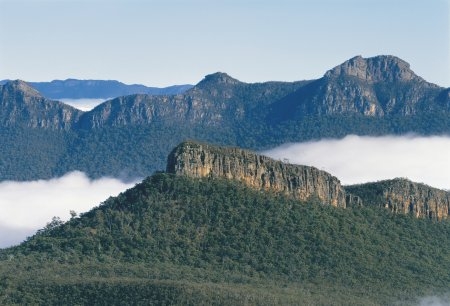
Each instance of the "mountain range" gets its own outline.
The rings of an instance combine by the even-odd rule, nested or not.
[[[357,56],[326,72],[322,78],[315,80],[288,82],[245,83],[219,72],[207,76],[197,84],[183,93],[174,95],[160,95],[136,94],[118,97],[103,103],[88,112],[80,111],[57,101],[47,99],[27,83],[20,81],[8,82],[0,87],[0,145],[3,158],[0,168],[0,179],[27,180],[54,177],[73,170],[82,170],[92,177],[109,176],[125,178],[147,176],[155,171],[164,169],[166,156],[175,145],[186,139],[194,139],[222,145],[231,145],[256,150],[266,149],[283,143],[325,138],[338,138],[349,134],[366,135],[377,135],[414,133],[424,135],[446,134],[450,132],[450,90],[427,82],[415,74],[406,62],[394,56],[379,56],[367,59]]]
[[[49,99],[106,99],[121,96],[136,94],[165,95],[170,95],[182,93],[192,87],[192,85],[175,85],[163,88],[153,87],[149,87],[139,84],[128,85],[114,80],[89,80],[68,79],[64,80],[55,80],[48,82],[26,82],[32,87],[39,91],[44,96]],[[0,80],[0,85],[4,85],[12,80]]]
[[[54,305],[130,304],[183,305],[416,305],[421,297],[435,295],[445,298],[450,280],[450,224],[441,213],[445,207],[448,216],[449,194],[430,187],[400,179],[355,186],[341,186],[338,179],[327,173],[311,167],[287,164],[245,150],[189,141],[182,143],[173,149],[167,159],[166,171],[154,174],[120,195],[106,200],[97,207],[64,223],[55,218],[33,236],[18,246],[0,250],[0,303],[7,305],[39,304]],[[407,200],[409,204],[405,215],[402,210]]]

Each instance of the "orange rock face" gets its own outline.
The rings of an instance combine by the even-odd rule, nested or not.
[[[219,177],[241,181],[245,184],[256,189],[269,190],[280,192],[302,201],[315,197],[325,204],[340,207],[346,207],[346,194],[338,179],[328,173],[312,167],[288,164],[248,151],[236,148],[225,148],[192,142],[185,142],[174,149],[168,157],[167,172],[195,177]]]

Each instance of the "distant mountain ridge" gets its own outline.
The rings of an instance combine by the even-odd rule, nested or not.
[[[49,99],[62,99],[66,98],[73,99],[92,99],[97,98],[106,99],[135,94],[164,95],[171,95],[180,94],[191,88],[194,85],[175,85],[162,88],[154,87],[149,87],[139,84],[133,84],[129,85],[115,80],[89,80],[67,79],[65,80],[55,80],[48,82],[26,82],[31,86],[40,92],[44,96]],[[0,85],[6,84],[9,80],[0,80]]]
[[[450,133],[450,90],[427,82],[415,74],[403,60],[393,56],[379,56],[367,59],[357,56],[329,70],[321,79],[291,82],[244,83],[222,72],[208,75],[196,85],[179,95],[160,95],[136,94],[118,97],[103,103],[88,112],[82,112],[56,101],[43,98],[41,94],[22,81],[15,81],[0,86],[0,103],[3,107],[0,116],[1,147],[0,152],[9,163],[0,164],[0,179],[28,179],[47,178],[73,170],[82,170],[92,177],[105,176],[126,176],[143,177],[165,168],[165,158],[172,148],[183,140],[194,139],[220,145],[231,145],[254,150],[262,150],[288,142],[296,142],[324,138],[339,138],[350,134],[375,136],[379,135],[415,133],[421,135],[436,135]],[[41,147],[39,153],[28,148],[32,145]],[[17,161],[17,152],[28,152]],[[35,143],[37,138],[44,140],[40,144]],[[35,165],[42,163],[38,172]]]
[[[301,120],[306,117],[316,116],[320,117],[346,115],[360,115],[366,117],[408,116],[426,113],[450,114],[450,97],[449,90],[427,82],[418,76],[409,68],[409,64],[393,56],[380,56],[366,59],[357,56],[330,70],[319,80],[292,82],[243,83],[222,72],[207,75],[203,80],[183,93],[176,95],[162,96],[139,93],[119,97],[101,104],[93,110],[75,118],[70,126],[76,126],[79,120],[84,128],[95,128],[112,125],[116,126],[138,124],[150,124],[155,121],[168,120],[201,125],[231,124],[230,122],[249,122],[264,121],[261,123],[277,124]],[[76,88],[79,81],[87,86],[106,83],[122,84],[116,81],[90,81],[68,80],[62,83],[70,87],[72,82]],[[32,92],[31,88],[25,89],[25,82],[20,81],[22,85],[16,89]],[[45,94],[35,92],[38,97]],[[55,125],[55,129],[62,128]]]

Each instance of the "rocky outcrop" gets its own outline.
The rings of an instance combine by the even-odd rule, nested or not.
[[[316,116],[353,115],[369,117],[402,116],[409,116],[427,112],[450,112],[448,105],[449,98],[444,97],[442,93],[444,89],[434,84],[427,82],[412,71],[408,63],[394,56],[379,56],[368,58],[357,56],[337,66],[325,73],[323,77],[308,84],[289,96],[279,101],[274,109],[274,117],[280,121],[288,119],[297,120],[303,117]]]
[[[434,188],[423,184],[412,182],[406,179],[400,178],[396,179],[345,187],[346,190],[361,197],[365,205],[374,205],[384,207],[395,213],[404,214],[411,214],[419,218],[426,218],[440,220],[449,218],[450,204],[450,193],[445,191]]]
[[[221,177],[240,181],[253,188],[280,192],[299,200],[308,200],[312,198],[317,198],[323,203],[338,207],[346,207],[346,194],[338,179],[328,173],[312,167],[288,164],[248,151],[237,148],[220,147],[192,142],[184,142],[175,148],[168,157],[167,172],[196,178],[207,177]]]
[[[397,179],[343,187],[338,179],[330,174],[312,167],[285,163],[242,149],[231,147],[221,147],[195,142],[188,141],[181,144],[171,151],[168,157],[167,172],[196,178],[209,177],[220,177],[239,181],[255,189],[279,192],[302,201],[317,199],[322,203],[338,207],[360,207],[364,205],[372,205],[385,208],[397,214],[410,214],[418,218],[426,218],[440,220],[448,218],[450,209],[450,193],[405,179]]]
[[[328,78],[346,77],[353,76],[365,82],[371,83],[380,82],[388,82],[409,81],[413,80],[420,81],[425,81],[418,76],[410,69],[410,64],[394,56],[379,56],[366,59],[360,56],[357,56],[352,58],[338,66],[328,71],[324,76]]]
[[[22,127],[41,128],[58,130],[71,128],[80,117],[83,112],[60,102],[46,99],[40,93],[23,81],[18,80],[9,82],[4,85],[0,86],[0,125],[7,127]]]

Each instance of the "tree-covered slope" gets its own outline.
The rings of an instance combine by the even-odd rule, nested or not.
[[[288,142],[297,142],[325,138],[339,138],[351,134],[375,136],[379,135],[415,133],[421,135],[437,135],[450,133],[450,99],[449,90],[427,82],[415,74],[406,62],[392,56],[379,56],[371,58],[355,57],[332,69],[318,80],[291,82],[243,83],[221,72],[208,75],[196,85],[181,94],[159,96],[140,94],[118,97],[105,102],[88,112],[81,112],[59,102],[46,99],[25,83],[18,81],[0,86],[0,152],[6,161],[20,159],[26,165],[36,162],[39,166],[24,172],[21,164],[13,163],[0,171],[0,180],[47,178],[73,170],[83,170],[91,177],[108,176],[119,177],[123,176],[146,177],[155,171],[164,168],[165,158],[172,147],[184,140],[193,139],[223,145],[232,145],[254,150],[263,150]],[[11,141],[24,148],[29,135],[39,134],[38,138],[45,139],[42,147],[52,147],[59,140],[52,137],[62,137],[60,152],[42,151],[42,158],[34,161],[33,156],[25,151],[12,151],[7,148]],[[8,136],[6,129],[23,129]],[[45,173],[40,168],[52,169]]]
[[[237,182],[221,179],[195,179],[161,173],[154,175],[117,197],[108,199],[98,207],[61,225],[54,222],[19,246],[1,251],[0,277],[1,281],[0,302],[4,304],[43,303],[86,304],[90,301],[107,301],[113,304],[123,304],[130,299],[137,304],[236,304],[386,305],[399,302],[410,303],[420,296],[444,293],[450,282],[450,224],[392,214],[386,210],[375,207],[364,207],[343,209],[322,205],[313,198],[303,203],[272,193],[266,193],[248,188]]]

